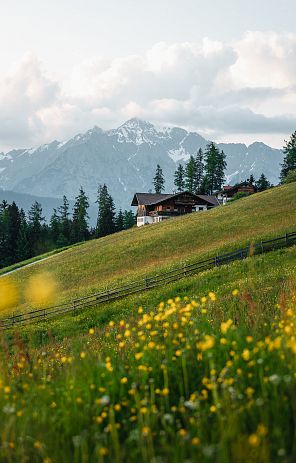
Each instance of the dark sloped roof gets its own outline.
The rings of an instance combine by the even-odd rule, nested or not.
[[[197,202],[199,198],[207,202],[212,205],[220,205],[216,197],[212,195],[196,195],[187,191],[183,192],[179,192],[174,194],[168,194],[146,193],[137,193],[135,194],[131,204],[133,206],[142,205],[146,206],[158,204],[170,198],[176,197],[185,193],[190,194],[195,197]]]
[[[148,193],[136,193],[131,204],[132,206],[136,206],[139,204],[147,206],[148,205],[152,205],[160,202],[171,197],[176,196],[173,194],[168,194]]]
[[[197,196],[210,203],[213,205],[220,205],[220,204],[216,196],[212,195],[197,195]]]

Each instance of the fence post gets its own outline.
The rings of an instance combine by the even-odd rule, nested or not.
[[[148,288],[148,278],[146,277],[144,278],[145,288]]]
[[[217,256],[215,256],[214,261],[214,265],[217,266],[217,261],[218,263]]]
[[[186,275],[186,262],[184,262],[183,265],[183,273],[185,277]]]
[[[73,313],[75,317],[77,314],[76,303],[75,302],[77,301],[73,300]]]
[[[264,248],[262,240],[261,241],[261,252],[264,253]]]
[[[288,245],[288,239],[289,235],[287,232],[285,235],[285,241],[287,247]]]

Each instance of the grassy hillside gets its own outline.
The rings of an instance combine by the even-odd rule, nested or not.
[[[24,294],[31,278],[43,272],[49,272],[58,285],[58,289],[55,303],[68,300],[74,297],[85,295],[108,286],[111,286],[168,268],[184,260],[189,261],[213,255],[242,245],[248,242],[277,235],[296,228],[296,192],[295,183],[272,189],[225,206],[216,208],[210,211],[188,215],[164,222],[160,224],[127,231],[89,242],[53,256],[47,261],[38,263],[31,267],[20,269],[9,278],[20,288],[20,300],[17,306],[9,310],[25,310],[33,304],[27,305]]]
[[[72,314],[61,317],[54,318],[46,322],[25,325],[21,330],[21,336],[29,342],[31,346],[38,346],[49,342],[53,338],[61,341],[67,337],[71,339],[75,336],[82,336],[94,325],[104,327],[112,320],[117,321],[135,316],[140,305],[147,311],[151,306],[157,306],[161,301],[168,300],[172,295],[196,297],[201,297],[213,291],[219,295],[219,311],[217,303],[216,308],[217,313],[223,311],[226,316],[232,316],[237,309],[234,300],[230,304],[229,293],[234,289],[239,289],[248,311],[249,303],[257,315],[257,322],[253,329],[267,332],[270,328],[269,322],[264,329],[265,320],[270,321],[274,314],[274,308],[278,301],[287,298],[292,291],[296,291],[296,246],[267,253],[266,254],[235,262],[227,266],[215,268],[173,283],[111,302],[87,309],[83,309],[80,314]],[[8,339],[12,336],[9,330],[5,335]]]
[[[295,393],[296,387],[296,246],[235,262],[125,299],[83,311],[80,315],[71,315],[6,333],[1,337],[0,360],[0,418],[2,425],[0,440],[0,461],[12,463],[29,461],[33,463],[182,463],[207,462],[228,463],[290,463],[296,459],[295,433],[296,429]],[[184,217],[155,226],[131,230],[70,249],[32,267],[24,268],[2,280],[23,288],[23,299],[28,286],[37,293],[44,280],[31,280],[46,270],[59,285],[57,300],[67,299],[122,280],[160,271],[180,261],[197,259],[241,246],[247,242],[281,234],[296,227],[296,187],[289,184],[208,212]]]

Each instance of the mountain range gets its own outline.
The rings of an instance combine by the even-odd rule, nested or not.
[[[0,152],[0,189],[40,197],[61,198],[64,193],[70,200],[75,198],[81,185],[84,188],[92,204],[96,199],[98,184],[106,183],[117,207],[128,208],[135,191],[148,191],[152,188],[152,182],[157,163],[162,167],[166,181],[166,192],[172,192],[174,188],[173,181],[174,172],[178,163],[184,164],[200,148],[204,149],[209,141],[195,132],[190,132],[178,127],[157,128],[152,124],[134,117],[116,129],[104,131],[97,126],[64,142],[54,141],[36,148],[13,150],[4,154]],[[244,180],[252,174],[257,179],[263,171],[272,183],[277,184],[283,155],[282,150],[274,149],[258,141],[248,146],[238,143],[224,143],[216,144],[226,153],[227,167],[227,183],[232,184]]]

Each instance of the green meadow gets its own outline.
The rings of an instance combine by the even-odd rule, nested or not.
[[[2,333],[0,355],[0,461],[29,463],[91,463],[95,462],[116,463],[243,462],[247,463],[294,462],[296,454],[296,245],[200,273],[146,292],[41,323],[32,324]],[[295,230],[296,220],[296,188],[291,184],[266,191],[214,210],[124,232],[68,249],[46,260],[2,278],[18,289],[20,301],[17,306],[4,310],[3,314],[29,309],[26,289],[37,275],[50,275],[59,286],[55,301],[64,301],[125,282],[164,271],[185,261],[189,262],[237,248],[247,244]]]

